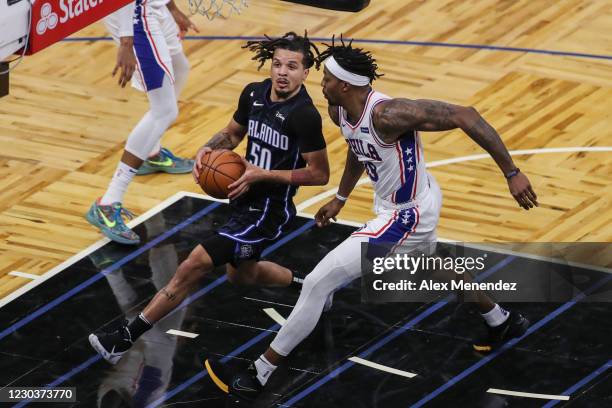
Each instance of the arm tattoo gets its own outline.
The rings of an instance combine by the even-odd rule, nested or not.
[[[421,119],[424,126],[430,129],[421,129],[424,130],[438,130],[438,131],[454,129],[458,127],[456,118],[457,110],[455,106],[444,102],[428,100],[421,100],[416,102],[424,113],[423,117]]]
[[[163,288],[161,289],[161,293],[162,293],[167,297],[169,301],[174,301],[176,297],[176,294],[168,292],[165,288]]]
[[[458,122],[458,106],[439,101],[425,100],[394,99],[385,103],[376,119],[376,125],[380,135],[385,143],[393,143],[409,130],[438,131],[450,130],[459,127]]]
[[[377,130],[380,124],[380,135],[385,143],[393,143],[409,130],[438,131],[443,131],[461,128],[481,147],[488,152],[504,172],[508,172],[514,168],[513,162],[507,149],[497,132],[491,125],[487,123],[475,109],[434,100],[420,100],[394,99],[385,103],[376,119]]]
[[[235,146],[229,133],[225,131],[220,131],[211,138],[208,143],[204,145],[214,150],[217,149],[232,149],[237,146]]]

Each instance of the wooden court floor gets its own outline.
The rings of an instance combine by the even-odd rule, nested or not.
[[[518,151],[514,161],[530,178],[539,197],[540,207],[528,212],[521,210],[508,193],[505,181],[490,159],[469,160],[468,156],[483,153],[462,131],[424,134],[423,138],[427,160],[445,195],[438,233],[443,238],[476,242],[610,242],[612,238],[611,182],[612,158],[612,10],[612,0],[521,1],[373,0],[367,9],[357,14],[336,12],[274,0],[252,0],[242,15],[210,22],[200,16],[193,17],[201,30],[200,37],[189,38],[183,43],[192,68],[187,86],[181,97],[179,118],[162,141],[178,155],[190,156],[230,119],[243,85],[267,76],[267,67],[258,72],[250,54],[240,48],[244,40],[217,37],[275,35],[307,29],[312,38],[340,34],[369,42],[359,44],[374,53],[385,76],[375,83],[375,88],[392,96],[438,99],[475,106],[498,131],[511,151]],[[89,40],[59,43],[36,55],[27,57],[11,75],[11,94],[0,101],[0,299],[31,280],[8,274],[14,270],[39,276],[102,238],[82,217],[94,199],[103,193],[117,164],[128,133],[147,109],[146,97],[133,89],[120,89],[110,75],[117,51],[99,23],[72,36]],[[140,215],[178,191],[200,192],[190,176],[151,175],[135,179],[127,193],[125,206]],[[338,185],[347,146],[329,119],[323,117],[333,175],[327,187],[302,188],[296,198],[297,205]],[[365,184],[355,190],[341,217],[360,223],[370,218],[372,189]],[[312,71],[306,85],[322,113],[327,111],[319,86],[321,72]],[[326,199],[314,202],[304,210],[313,214]]]

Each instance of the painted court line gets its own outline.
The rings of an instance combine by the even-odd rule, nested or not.
[[[242,298],[248,300],[264,303],[280,306],[292,308],[295,306],[291,305],[276,302],[259,299],[255,298],[247,297],[246,296]]]
[[[508,153],[513,156],[542,154],[561,153],[594,152],[612,152],[612,146],[592,147],[579,147],[540,148],[540,149],[512,150]],[[477,154],[441,160],[433,161],[426,163],[426,168],[433,168],[453,164],[477,160],[488,159],[492,157],[488,154]],[[298,207],[298,211],[302,211],[314,204],[326,198],[334,196],[339,189],[336,187],[318,194],[302,202]],[[363,177],[357,182],[356,187],[366,184],[370,181],[368,177]]]
[[[213,319],[205,317],[204,316],[204,320],[230,326],[245,328],[253,330],[262,331],[267,330],[267,329],[251,325],[238,323],[230,322],[223,320]]]
[[[93,364],[103,359],[98,353],[87,360],[55,380],[44,387],[45,389],[49,389],[58,386],[71,377],[81,372]],[[12,408],[21,408],[29,404],[32,400],[25,400],[13,406]]]
[[[187,388],[201,379],[208,376],[208,372],[203,368],[203,361],[202,364],[202,371],[201,371],[184,382],[173,389],[167,392],[157,400],[146,406],[146,408],[151,408],[156,407],[162,404],[166,401]],[[257,343],[267,337],[273,332],[277,332],[280,328],[278,324],[274,324],[265,331],[235,349],[219,361],[225,363]]]
[[[55,307],[103,278],[110,273],[139,256],[182,229],[203,217],[210,212],[217,208],[221,203],[216,203],[210,204],[187,219],[129,254],[113,264],[92,276],[88,279],[41,307],[0,332],[0,340],[1,340]],[[41,281],[41,279],[34,282]]]
[[[93,252],[110,242],[109,238],[102,238],[90,246],[69,258],[65,261],[51,269],[33,281],[28,283],[1,299],[0,300],[0,308],[4,306],[17,298],[27,292],[84,258]],[[173,195],[134,219],[127,223],[130,228],[134,227],[166,208],[177,202],[187,194],[184,192],[178,192]],[[219,201],[213,198],[208,198],[213,201]]]
[[[492,388],[490,388],[486,391],[489,393],[505,395],[521,397],[541,399],[558,400],[569,400],[571,396],[565,395],[557,395],[543,394],[524,392],[515,391]]]
[[[412,405],[411,408],[421,407],[477,370],[511,348],[518,343],[554,319],[561,314],[568,310],[582,300],[588,295],[612,280],[612,275],[608,275],[592,286],[569,301],[565,303],[528,328],[527,332],[522,337],[512,339],[499,348],[453,377],[430,393]]]
[[[227,281],[227,275],[224,275],[188,297],[170,313],[165,318],[175,313]],[[314,225],[314,221],[311,220],[265,249],[262,253],[263,258],[286,243],[300,235]],[[46,386],[46,388],[54,387],[68,380],[73,376],[81,372],[93,364],[101,360],[101,356],[97,354],[63,375],[56,380]],[[255,344],[262,339],[273,333],[276,333],[280,327],[278,324],[274,324],[271,328],[265,329],[262,333],[240,346],[222,360],[223,363]],[[189,386],[199,379],[205,376],[200,372],[159,399],[148,406],[156,406]],[[216,208],[221,204],[217,199],[216,202],[207,206],[205,209],[201,210],[196,215],[205,210],[211,207]],[[17,407],[22,407],[32,402],[28,400],[20,403]],[[188,219],[194,218],[195,215]],[[2,338],[0,333],[0,339]]]
[[[610,360],[606,363],[605,363],[600,367],[567,389],[563,391],[563,394],[571,395],[590,382],[607,371],[608,369],[612,369],[612,360]],[[559,401],[550,401],[541,408],[551,408],[559,403]],[[578,398],[575,395],[574,398]]]
[[[495,51],[528,53],[558,56],[612,60],[612,56],[608,55],[551,50],[503,46],[480,44],[451,43],[445,42],[419,41],[379,39],[374,39],[352,38],[353,43],[383,44],[452,48],[458,48],[482,50]],[[237,41],[258,40],[265,40],[265,37],[255,36],[185,36],[184,40],[228,41],[237,40]],[[64,42],[112,41],[111,37],[71,37],[60,40]],[[311,41],[329,42],[333,39],[326,37],[310,37]]]
[[[23,272],[17,271],[12,271],[7,274],[9,275],[24,278],[34,280],[40,279],[41,277],[41,275],[37,275]]]
[[[273,320],[278,324],[281,326],[285,324],[286,320],[286,319],[281,316],[274,308],[267,308],[262,310]]]
[[[385,336],[374,344],[358,355],[358,357],[363,358],[370,357],[376,351],[394,339],[398,337],[416,325],[429,316],[445,306],[453,299],[454,295],[449,295],[444,299],[433,304],[400,327]],[[346,361],[346,362],[323,377],[316,382],[292,397],[281,405],[289,407],[307,396],[348,369],[356,364],[352,361]],[[475,281],[480,281],[485,279],[506,266],[513,261],[516,257],[509,256],[498,263],[482,274],[476,277]]]
[[[594,270],[607,273],[612,273],[612,269],[603,266],[580,263],[563,259],[548,257],[502,249],[484,245],[472,244],[463,244],[467,247],[510,255],[520,256],[526,258],[560,264],[567,265],[574,267]],[[572,153],[589,152],[593,153],[602,152],[612,152],[612,146],[590,146],[584,147],[578,146],[576,147],[542,148],[534,149],[512,150],[508,153],[513,156],[562,153]],[[491,158],[489,154],[478,154],[434,161],[426,163],[427,168],[441,167],[446,165]],[[327,198],[334,196],[338,190],[338,186],[318,194],[302,202],[296,206],[297,210],[304,216],[313,217],[313,215],[307,213],[303,213],[303,211],[315,204]],[[359,227],[363,226],[363,223],[357,223],[352,221],[338,220],[339,223]],[[368,177],[363,177],[357,182],[356,187],[366,184],[370,181]],[[439,242],[457,242],[444,238],[439,238]]]
[[[171,329],[166,332],[166,333],[172,335],[180,336],[190,338],[196,338],[200,335],[199,334],[188,332],[183,331],[179,330]]]
[[[444,302],[438,302],[444,304],[436,304],[429,308],[431,309],[433,308],[434,309],[430,311],[429,309],[422,313],[410,322],[409,323],[413,322],[413,325],[417,323],[428,315],[432,313],[437,310],[445,304]],[[249,347],[255,343],[252,342],[259,338],[260,340],[266,337],[270,333],[262,333],[250,341],[246,343],[242,346],[240,347]],[[363,357],[367,355],[367,353],[370,353],[374,351],[373,348],[379,344],[385,344],[387,343],[386,338],[370,348],[370,349],[359,355]],[[84,364],[88,363],[86,362],[80,366],[70,372],[78,372],[85,368]],[[180,386],[179,385],[180,391],[178,388],[172,391],[176,391],[174,395],[179,392],[186,387],[181,387],[184,385],[189,386],[185,383]],[[307,224],[311,224],[302,226],[302,228],[306,227],[309,228],[312,226],[313,222],[312,221]],[[93,358],[87,361],[97,362],[100,359]],[[192,383],[192,379],[188,380],[188,381],[191,385]],[[347,363],[354,364],[353,362],[348,362],[344,364],[346,365]],[[394,338],[398,336],[396,336],[391,337]],[[66,376],[62,376],[63,379]],[[53,382],[57,384],[57,381]],[[68,378],[71,376],[69,374]],[[278,243],[281,245],[283,244]]]
[[[612,268],[596,265],[588,264],[566,260],[562,258],[557,258],[533,254],[506,249],[500,247],[483,244],[469,243],[462,243],[466,247],[476,249],[485,252],[487,251],[496,253],[516,256],[527,259],[562,265],[566,265],[571,267],[585,269],[612,274]],[[580,245],[580,242],[575,244]]]
[[[359,357],[351,357],[347,360],[366,366],[382,371],[401,376],[409,378],[414,378],[417,374],[397,369],[383,365],[367,360],[363,359]]]

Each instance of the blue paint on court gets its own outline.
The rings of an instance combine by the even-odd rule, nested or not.
[[[469,44],[442,42],[422,41],[391,40],[385,39],[372,39],[354,38],[352,43],[374,44],[407,46],[457,48],[506,52],[529,53],[534,54],[558,56],[597,59],[612,60],[612,55],[596,54],[565,51],[503,46],[482,44]],[[186,36],[183,40],[192,41],[240,41],[261,40],[266,38],[261,36]],[[65,42],[81,42],[112,41],[111,37],[72,37],[61,40]],[[325,42],[331,42],[333,38],[323,37],[311,37],[310,39],[314,41]]]

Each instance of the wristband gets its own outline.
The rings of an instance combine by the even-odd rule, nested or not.
[[[518,167],[513,170],[505,174],[505,178],[508,179],[509,179],[516,175],[520,172],[520,169]]]
[[[348,197],[341,196],[340,194],[336,193],[335,198],[344,203],[345,202],[347,201]]]

